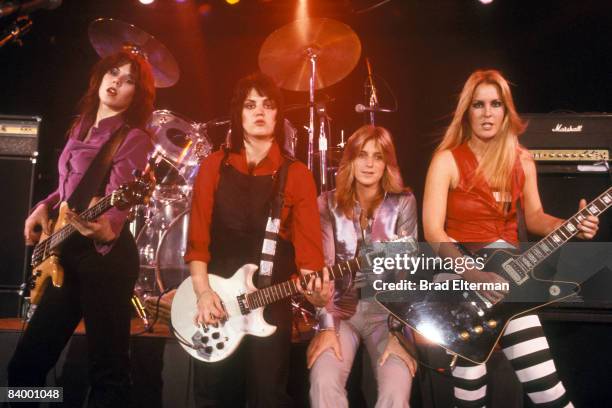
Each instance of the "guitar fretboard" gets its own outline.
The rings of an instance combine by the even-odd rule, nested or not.
[[[45,240],[36,245],[32,257],[32,265],[35,266],[39,264],[51,255],[53,250],[57,248],[62,243],[77,230],[71,224],[67,224],[62,228],[54,233]],[[114,193],[106,196],[99,201],[93,206],[82,212],[79,216],[86,221],[94,220],[113,206],[114,198]]]
[[[580,222],[590,215],[599,215],[608,209],[612,204],[612,187],[611,187],[595,199],[556,229],[518,257],[516,258],[507,266],[520,276],[526,279],[530,271],[532,270],[555,251],[580,232],[577,227]]]
[[[250,310],[265,306],[282,299],[299,293],[298,287],[298,279],[293,279],[284,282],[266,287],[246,295],[246,300]],[[355,273],[361,268],[359,259],[355,259],[339,263],[329,268],[329,280],[336,280]],[[299,282],[305,288],[311,277],[316,276],[322,279],[323,275],[322,270],[305,275],[300,275]]]

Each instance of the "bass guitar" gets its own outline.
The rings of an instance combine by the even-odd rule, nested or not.
[[[549,234],[520,255],[516,255],[504,250],[497,250],[488,257],[482,270],[499,274],[509,282],[509,290],[502,300],[492,304],[477,290],[463,289],[463,281],[451,282],[453,287],[459,286],[459,290],[398,291],[388,291],[376,293],[376,300],[395,317],[427,339],[453,354],[478,364],[486,362],[490,356],[510,320],[546,305],[559,301],[575,294],[579,289],[579,283],[547,280],[536,267],[578,233],[578,224],[589,215],[600,215],[612,205],[612,187],[611,187]]]
[[[245,335],[264,337],[270,336],[276,331],[276,327],[267,323],[263,318],[264,307],[272,303],[299,293],[298,285],[305,286],[313,274],[322,277],[321,271],[259,289],[253,283],[253,278],[258,266],[251,264],[246,264],[236,271],[231,278],[225,279],[213,274],[208,275],[210,286],[220,297],[228,318],[216,327],[195,326],[194,317],[197,313],[196,296],[194,292],[191,277],[184,280],[178,288],[174,296],[171,309],[171,320],[172,328],[181,346],[193,357],[202,361],[211,363],[220,361],[231,355],[237,348]],[[336,264],[329,269],[329,280],[341,279],[346,276],[354,277],[358,271],[366,272],[372,268],[376,258],[389,258],[404,254],[410,255],[416,251],[416,242],[411,238],[403,238],[390,242],[376,242],[363,247],[357,258]]]
[[[38,305],[43,294],[49,278],[55,287],[62,287],[64,278],[64,271],[60,262],[60,250],[63,243],[77,231],[73,226],[66,221],[67,203],[63,202],[60,207],[58,218],[53,222],[51,235],[42,234],[39,243],[34,247],[31,260],[32,274],[26,285],[29,290],[29,296],[26,296],[32,306]],[[138,177],[133,181],[122,185],[116,190],[99,200],[96,204],[79,214],[80,218],[91,222],[110,209],[114,207],[124,210],[134,205],[147,203],[155,183],[146,176]]]

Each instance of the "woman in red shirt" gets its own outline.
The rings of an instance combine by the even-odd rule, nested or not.
[[[424,232],[426,240],[446,255],[461,256],[455,246],[443,244],[455,241],[466,243],[475,250],[490,244],[517,246],[518,240],[517,206],[520,200],[528,232],[544,236],[558,227],[563,221],[544,212],[538,190],[535,164],[527,150],[519,145],[518,137],[526,127],[516,112],[508,83],[497,70],[474,71],[465,84],[451,123],[433,158],[427,175],[423,207]],[[571,406],[562,384],[559,380],[537,315],[527,315],[509,321],[501,341],[505,355],[510,360],[525,391],[533,403],[559,407]],[[485,364],[473,366],[461,360],[453,371],[455,401],[458,406],[484,406],[486,402],[486,368]],[[474,269],[463,272],[462,279],[473,282],[506,282],[502,277],[494,273]],[[578,238],[589,239],[594,236],[598,228],[598,217],[590,216],[580,223]],[[492,302],[501,299],[502,293],[486,292],[485,296]],[[582,209],[587,203],[582,199],[579,204]]]
[[[185,260],[189,265],[197,301],[197,321],[205,325],[219,324],[225,313],[219,297],[209,282],[208,274],[213,273],[228,278],[241,266],[248,263],[259,265],[274,183],[274,176],[285,161],[289,162],[272,278],[272,283],[286,281],[297,268],[303,274],[323,268],[323,253],[314,179],[304,164],[284,157],[281,151],[284,141],[282,113],[282,94],[270,78],[262,74],[254,74],[239,80],[231,103],[232,119],[230,145],[210,155],[202,162],[194,187],[188,242]],[[277,326],[275,334],[263,338],[248,336],[235,353],[223,361],[213,364],[194,361],[194,391],[196,406],[244,406],[247,399],[249,407],[278,407],[292,405],[286,390],[289,359],[291,328],[291,309],[288,299],[268,305],[263,313],[266,321]],[[311,282],[305,297],[315,305],[323,306],[331,295],[328,282],[322,282]]]

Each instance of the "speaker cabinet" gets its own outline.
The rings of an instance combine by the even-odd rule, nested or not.
[[[5,156],[0,156],[0,179],[3,185],[3,193],[0,199],[0,288],[7,291],[14,292],[24,280],[25,268],[28,262],[26,258],[26,251],[23,234],[24,221],[32,204],[32,195],[34,180],[36,159],[31,157]],[[0,303],[4,307],[16,303],[12,301],[7,303]],[[0,311],[2,315],[6,316],[5,311]],[[5,296],[4,292],[1,296]]]
[[[612,291],[612,208],[599,217],[600,221],[598,235],[591,241],[574,240],[561,248],[556,265],[556,278],[560,280],[565,279],[581,283],[581,289],[577,296],[568,301],[555,304],[551,309],[566,310],[604,312],[607,316],[602,317],[609,318],[612,313],[612,299],[609,295]],[[543,207],[546,212],[560,218],[567,219],[578,211],[579,199],[584,198],[588,202],[595,198],[612,185],[612,181],[608,173],[589,173],[583,174],[538,172],[538,184]]]

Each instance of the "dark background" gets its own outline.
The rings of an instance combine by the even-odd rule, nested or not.
[[[448,122],[464,80],[475,68],[497,68],[512,82],[515,101],[520,112],[549,112],[553,111],[604,112],[611,110],[612,73],[612,8],[608,1],[519,1],[497,0],[486,6],[477,1],[446,0],[434,1],[392,0],[370,11],[361,12],[379,2],[370,0],[312,0],[308,2],[310,16],[336,18],[352,27],[362,42],[362,59],[347,78],[321,91],[336,99],[329,107],[332,118],[332,142],[337,143],[342,128],[348,136],[364,121],[364,115],[354,114],[353,105],[363,101],[363,88],[366,71],[363,57],[370,57],[375,74],[388,82],[399,102],[399,112],[378,116],[378,123],[388,127],[395,136],[401,167],[406,183],[413,187],[420,203],[426,169],[433,149]],[[111,17],[132,23],[160,39],[174,53],[183,74],[175,87],[158,90],[157,107],[172,110],[194,120],[203,121],[226,115],[232,88],[238,78],[257,69],[257,56],[262,43],[271,32],[295,19],[297,0],[243,0],[232,7],[223,1],[159,0],[147,7],[134,0],[79,1],[64,0],[62,6],[52,11],[41,10],[32,14],[34,25],[21,47],[12,44],[0,49],[0,75],[1,81],[0,113],[43,116],[40,143],[39,179],[35,191],[35,199],[42,197],[53,187],[56,175],[56,157],[65,140],[65,132],[75,112],[76,103],[86,88],[90,68],[98,58],[87,39],[87,25],[97,17]],[[307,124],[307,111],[291,113],[288,118],[298,127]],[[287,103],[306,103],[307,93],[285,92]],[[380,80],[381,105],[392,105],[393,99]],[[0,29],[8,24],[0,19]]]
[[[369,57],[376,75],[385,79],[398,100],[399,112],[378,116],[378,123],[389,128],[395,137],[401,167],[406,183],[414,188],[419,204],[430,155],[449,121],[464,80],[476,68],[497,68],[511,81],[516,104],[520,113],[546,113],[555,111],[600,112],[612,111],[612,7],[609,1],[561,1],[555,0],[521,1],[497,0],[486,6],[475,0],[391,0],[371,11],[361,12],[379,2],[371,0],[309,0],[309,15],[332,18],[350,25],[362,41],[362,59],[347,78],[321,91],[336,100],[328,106],[332,117],[332,143],[337,143],[341,129],[349,136],[366,118],[353,112],[354,104],[362,102],[366,72],[363,57]],[[97,17],[111,17],[132,23],[161,40],[175,56],[183,73],[175,87],[158,90],[157,109],[168,109],[200,122],[227,115],[232,87],[238,78],[257,69],[257,57],[262,43],[271,32],[295,19],[298,0],[244,0],[232,7],[223,1],[159,0],[147,7],[134,0],[65,0],[58,10],[33,12],[34,25],[21,47],[11,44],[0,49],[0,114],[36,115],[43,116],[34,201],[43,197],[56,185],[56,162],[78,100],[86,88],[90,69],[98,58],[86,37],[88,24]],[[604,310],[602,320],[595,313],[578,316],[573,324],[567,314],[553,311],[543,316],[560,374],[577,406],[603,406],[610,398],[607,349],[611,336],[609,311]],[[288,103],[306,103],[308,93],[284,92]],[[289,117],[297,127],[307,124],[307,111],[293,112]],[[380,79],[381,105],[392,105],[393,99]],[[561,182],[560,193],[551,192],[549,197],[568,195]],[[7,28],[8,19],[0,19],[0,30]]]

